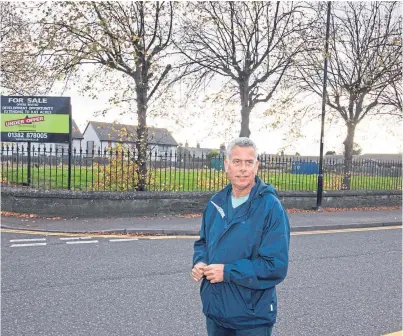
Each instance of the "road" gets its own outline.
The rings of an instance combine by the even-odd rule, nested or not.
[[[176,335],[206,335],[198,290],[199,284],[191,281],[189,274],[194,238],[120,241],[115,238],[82,238],[63,236],[30,235],[3,231],[1,235],[1,267],[2,273],[1,336],[30,335],[92,335],[96,336],[123,335]],[[291,241],[289,274],[285,282],[278,287],[279,307],[278,322],[275,327],[273,335],[301,336],[330,335],[379,335],[400,331],[402,327],[401,229],[384,229],[367,231],[293,235]]]

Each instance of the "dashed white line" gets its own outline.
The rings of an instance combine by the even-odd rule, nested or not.
[[[113,242],[118,242],[131,241],[135,241],[139,239],[137,238],[129,238],[127,239],[111,239],[108,241]]]
[[[30,244],[12,244],[11,247],[21,247],[36,246],[44,246],[47,244],[45,243],[34,243]]]
[[[62,238],[58,238],[61,240],[65,241],[69,240],[73,240],[88,239],[92,239],[92,237],[64,237]]]
[[[11,242],[27,242],[42,241],[46,241],[46,238],[34,238],[30,239],[13,239],[9,241]]]
[[[98,240],[92,240],[90,241],[67,241],[66,244],[83,244],[94,243],[98,243]]]

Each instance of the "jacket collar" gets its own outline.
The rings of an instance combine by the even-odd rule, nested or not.
[[[212,199],[215,203],[219,205],[223,205],[223,203],[227,202],[229,197],[231,196],[232,188],[232,184],[230,183],[223,189],[215,194]],[[257,176],[255,178],[255,184],[251,190],[250,194],[249,195],[249,200],[251,200],[257,196],[259,188],[260,189],[261,189],[267,185]]]
[[[249,211],[252,202],[258,195],[260,190],[266,186],[257,175],[255,178],[255,184],[251,190],[248,200],[245,203],[235,210],[234,215],[234,219],[239,219],[245,216]],[[217,209],[221,209],[224,213],[220,212],[221,216],[224,217],[223,215],[228,216],[228,206],[231,195],[232,188],[232,184],[228,184],[225,188],[213,196],[211,200],[213,204]]]

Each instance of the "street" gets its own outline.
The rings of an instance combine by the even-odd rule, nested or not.
[[[1,336],[28,335],[106,335],[185,335],[206,335],[198,289],[200,284],[190,281],[191,256],[194,238],[121,241],[117,238],[53,236],[21,234],[4,230],[1,235],[2,306]],[[401,228],[315,234],[308,233],[292,235],[288,278],[278,288],[279,312],[273,335],[301,336],[344,335],[365,336],[386,334],[402,330],[402,319]]]

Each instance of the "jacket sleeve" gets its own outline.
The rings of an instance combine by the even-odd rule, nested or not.
[[[242,286],[254,289],[266,289],[275,286],[285,279],[288,268],[288,260],[290,233],[290,229],[288,217],[280,202],[276,201],[274,206],[270,211],[266,219],[267,220],[260,245],[258,249],[258,256],[254,259],[244,259],[238,260],[231,264],[225,264],[224,269],[224,282],[232,282]]]
[[[193,265],[193,266],[198,263],[201,262],[208,263],[207,252],[206,231],[206,218],[207,206],[203,213],[202,220],[202,222],[200,232],[200,237],[194,244]]]

